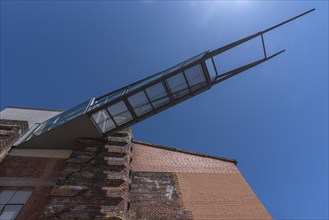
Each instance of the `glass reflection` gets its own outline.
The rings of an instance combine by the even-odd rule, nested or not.
[[[121,101],[112,105],[107,108],[110,113],[115,121],[117,125],[121,125],[133,119],[133,118],[127,107],[123,101]]]

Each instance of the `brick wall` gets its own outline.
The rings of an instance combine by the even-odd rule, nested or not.
[[[233,160],[186,152],[137,142],[131,143],[131,130],[125,130],[105,139],[80,139],[72,153],[69,159],[42,158],[38,157],[7,156],[0,165],[1,186],[14,183],[19,186],[32,187],[33,191],[31,196],[17,217],[17,219],[66,219],[72,218],[81,219],[220,219],[272,219],[240,173]]]
[[[57,180],[58,175],[60,171],[64,168],[65,159],[46,158],[36,157],[32,157],[14,156],[8,155],[3,161],[0,166],[0,177],[13,177],[20,178],[18,177],[27,178],[48,179],[52,179]]]
[[[172,176],[176,176],[177,181],[175,190],[181,203],[182,209],[188,212],[193,219],[223,219],[227,220],[232,219],[271,219],[271,217],[248,184],[244,179],[233,161],[222,159],[216,159],[202,155],[180,152],[174,149],[165,148],[139,143],[134,143],[132,168],[134,173],[143,173],[144,176],[150,175],[149,180],[145,180],[144,185],[140,184],[140,180],[133,178],[133,182],[132,199],[140,195],[137,185],[134,190],[135,181],[143,187],[140,190],[147,193],[143,196],[147,199],[150,194],[147,182],[154,183],[150,185],[151,190],[158,176],[167,175],[170,171]],[[145,205],[146,210],[137,212],[142,218],[147,216],[147,211],[154,213],[162,214],[155,208],[158,206],[148,206],[143,203],[138,203],[132,200],[132,209],[136,208],[140,210],[144,208],[139,206]],[[156,197],[151,197],[151,201],[157,203]],[[159,190],[159,196],[163,193]],[[169,215],[172,213],[168,211]]]
[[[80,139],[70,158],[66,162],[65,168],[59,177],[58,181],[50,193],[51,198],[44,211],[43,218],[70,219],[68,218],[85,219],[126,219],[130,204],[129,194],[131,179],[130,153],[131,151],[131,134],[129,129],[118,133],[110,137],[106,140],[98,139]]]
[[[163,149],[137,143],[134,143],[134,150],[133,155],[132,168],[134,171],[157,172],[176,172],[199,173],[234,173],[239,174],[239,171],[233,162],[230,162],[222,160],[200,156],[195,155],[176,151]]]
[[[11,187],[20,187],[28,188],[33,190],[31,196],[21,210],[19,214],[16,218],[18,220],[23,220],[27,219],[31,220],[35,219],[39,219],[42,213],[44,208],[48,202],[49,198],[49,194],[53,186],[56,182],[59,174],[63,169],[65,164],[65,159],[41,158],[35,157],[31,157],[13,156],[7,155],[3,161],[0,165],[1,186],[6,188]]]
[[[272,219],[268,213],[242,176],[238,174],[201,173],[176,173],[183,202],[186,209],[192,211],[193,219],[221,219],[225,220],[232,219],[254,220],[259,219],[259,220]]]
[[[9,150],[12,146],[19,138],[22,135],[28,130],[28,122],[24,121],[0,119],[0,163],[6,155]]]
[[[184,219],[191,219],[191,215],[190,212],[186,211],[183,206],[179,197],[179,193],[177,190],[177,183],[176,178],[174,173],[146,172],[133,172],[132,177],[131,200],[130,219]]]

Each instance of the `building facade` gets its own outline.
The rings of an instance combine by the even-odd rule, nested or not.
[[[1,111],[0,134],[1,159],[0,168],[0,188],[1,210],[0,219],[154,219],[271,219],[271,217],[236,167],[237,161],[230,159],[184,151],[173,148],[141,142],[133,139],[131,129],[125,129],[105,139],[84,137],[79,138],[74,146],[70,148],[61,146],[55,148],[46,146],[35,148],[31,147],[23,149],[15,146],[15,142],[27,132],[35,123],[39,123],[61,113],[62,111],[9,107]]]

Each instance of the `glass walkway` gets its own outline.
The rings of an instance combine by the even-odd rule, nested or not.
[[[272,27],[249,36],[225,46],[212,51],[207,51],[195,56],[176,65],[170,68],[141,80],[102,96],[97,98],[92,98],[30,129],[29,133],[16,143],[17,147],[29,147],[38,148],[47,145],[56,147],[64,145],[70,146],[75,143],[76,139],[80,137],[106,137],[118,131],[141,121],[166,109],[209,89],[214,85],[268,60],[285,51],[284,50],[267,57],[263,34],[306,14],[314,10],[313,9]],[[221,74],[218,73],[217,66],[214,58],[220,54],[257,37],[261,38],[263,53],[263,58],[248,64]]]

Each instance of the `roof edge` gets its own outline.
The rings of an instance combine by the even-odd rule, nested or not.
[[[134,143],[146,145],[150,147],[158,148],[172,151],[189,154],[191,155],[198,156],[206,158],[215,159],[223,161],[235,163],[233,164],[237,165],[238,161],[234,159],[221,157],[205,154],[200,153],[196,152],[189,151],[187,150],[183,150],[175,148],[162,145],[154,144],[146,142],[140,141],[133,139],[132,142]]]
[[[9,108],[23,109],[34,110],[49,111],[53,111],[62,112],[65,110],[53,109],[42,108],[30,107],[14,106],[6,106],[8,107],[4,107],[6,108],[4,109]]]

